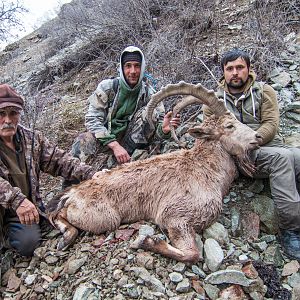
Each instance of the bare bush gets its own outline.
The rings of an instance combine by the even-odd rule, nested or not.
[[[259,1],[254,1],[249,8],[249,17],[247,27],[249,40],[247,45],[245,45],[246,50],[251,53],[256,71],[264,78],[274,67],[280,63],[280,54],[286,47],[285,37],[294,27],[299,29],[300,21],[300,2],[296,0],[285,1],[277,0],[261,0]]]
[[[0,41],[7,41],[8,38],[16,35],[13,31],[13,29],[23,29],[22,18],[21,20],[22,13],[27,12],[27,9],[25,9],[21,1],[17,0],[13,2],[12,1],[2,0],[0,6]]]
[[[72,2],[64,5],[59,14],[59,20],[57,40],[58,48],[61,40],[66,41],[78,38],[86,41],[88,46],[80,53],[80,57],[77,61],[79,68],[90,63],[91,61],[96,60],[103,76],[115,74],[117,64],[120,53],[125,46],[132,44],[139,46],[144,50],[148,63],[152,66],[151,70],[160,75],[160,84],[181,79],[191,81],[199,81],[200,77],[194,72],[194,68],[199,69],[199,61],[193,58],[197,54],[194,50],[201,41],[199,34],[208,30],[212,25],[213,21],[214,1],[201,1],[201,4],[182,0],[177,1],[175,6],[173,1],[129,0],[120,1],[116,0],[99,1],[93,0],[87,2],[83,0]],[[182,68],[188,64],[192,67],[188,69]]]

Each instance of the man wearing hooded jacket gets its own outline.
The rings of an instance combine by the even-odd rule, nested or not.
[[[286,255],[293,259],[300,259],[300,198],[299,194],[300,180],[300,149],[286,146],[283,142],[282,138],[278,135],[279,119],[279,111],[276,94],[274,90],[271,86],[256,81],[256,76],[254,72],[250,70],[250,56],[245,52],[238,49],[234,49],[225,53],[221,61],[221,65],[224,76],[220,82],[220,86],[217,92],[217,96],[224,100],[227,107],[236,117],[240,121],[258,132],[261,136],[260,145],[260,149],[253,151],[252,158],[257,169],[253,177],[260,178],[269,178],[272,197],[277,211],[280,231],[280,240]],[[205,116],[210,116],[212,112],[208,107],[204,107],[204,112]]]
[[[152,94],[155,92],[153,88],[142,80],[144,75],[145,67],[145,60],[142,52],[138,47],[130,46],[123,50],[120,57],[119,77],[112,79],[106,79],[100,82],[93,94],[88,98],[89,106],[88,111],[85,117],[88,132],[80,135],[75,141],[72,148],[72,154],[84,161],[93,154],[100,148],[100,152],[112,152],[117,162],[121,164],[129,161],[132,153],[138,148],[144,148],[148,146],[152,137],[155,136],[160,139],[165,139],[170,137],[170,123],[176,128],[179,123],[179,118],[171,118],[171,111],[165,115],[164,108],[162,104],[157,107],[154,112],[157,123],[155,133],[149,132],[149,128],[145,119],[145,107],[149,101]]]

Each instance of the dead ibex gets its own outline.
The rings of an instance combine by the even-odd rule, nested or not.
[[[174,109],[175,114],[187,105],[196,102],[205,104],[213,108],[215,115],[208,119],[201,125],[197,125],[190,129],[189,133],[197,139],[194,147],[189,150],[181,150],[166,154],[156,156],[145,160],[128,163],[102,174],[98,178],[89,180],[71,188],[59,198],[49,203],[49,218],[56,227],[64,234],[57,247],[62,249],[74,241],[78,233],[77,228],[98,234],[108,231],[114,231],[123,223],[127,223],[143,220],[151,221],[160,226],[162,230],[168,233],[172,246],[162,240],[156,240],[149,236],[141,240],[138,246],[146,250],[152,251],[183,262],[196,262],[199,258],[199,252],[196,245],[195,238],[196,232],[200,232],[216,220],[221,210],[223,197],[228,191],[237,173],[235,160],[246,173],[251,174],[254,169],[248,158],[248,151],[258,147],[258,134],[245,125],[236,120],[234,116],[228,112],[223,102],[218,99],[213,92],[207,90],[199,84],[195,85],[182,83],[167,86],[154,95],[147,108],[150,126],[152,126],[152,116],[154,107],[165,98],[174,95],[191,95],[195,97],[179,103]]]

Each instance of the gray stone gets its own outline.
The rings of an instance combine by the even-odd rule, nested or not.
[[[173,272],[169,274],[169,276],[170,280],[174,283],[178,283],[182,281],[183,279],[183,277],[181,273],[175,272]]]
[[[87,300],[91,295],[91,294],[95,292],[95,288],[86,286],[84,285],[80,285],[76,290],[73,297],[73,300]]]
[[[220,290],[218,287],[210,284],[204,284],[203,287],[206,293],[209,298],[210,299],[214,300],[218,299],[219,294]]]
[[[294,64],[289,67],[289,71],[293,71],[297,69],[298,67],[298,65]]]
[[[58,257],[54,256],[47,256],[45,259],[46,263],[49,265],[56,265],[59,259]]]
[[[176,287],[176,291],[180,293],[185,293],[189,291],[191,287],[189,280],[187,278],[183,279],[181,282],[180,281]]]
[[[299,285],[297,287],[296,285],[293,289],[292,294],[292,300],[300,300],[300,285]]]
[[[282,256],[278,245],[270,245],[266,250],[264,253],[264,262],[268,264],[273,264],[277,267],[282,267],[284,263],[283,258]]]
[[[286,112],[285,115],[288,119],[290,119],[299,124],[300,124],[300,114],[293,112]]]
[[[291,111],[289,110],[296,111],[300,110],[300,101],[295,101],[293,102],[288,104],[285,108],[286,111]]]
[[[297,95],[299,96],[300,94],[300,83],[298,82],[294,82],[293,86],[296,94]]]
[[[199,258],[202,262],[203,258],[203,247],[204,247],[201,236],[198,234],[196,234],[196,244],[199,251]]]
[[[152,227],[148,225],[142,225],[139,230],[139,235],[147,236],[147,235],[151,236],[154,235],[155,231],[154,231],[153,227]]]
[[[267,242],[263,241],[262,242],[254,243],[251,244],[253,248],[261,252],[265,251],[266,250],[268,246]]]
[[[276,236],[274,235],[266,235],[268,234],[261,236],[260,241],[263,241],[261,242],[266,241],[264,242],[269,243],[275,241],[276,241]]]
[[[281,84],[277,83],[275,83],[271,85],[274,90],[276,91],[280,91],[282,88]]]
[[[282,89],[279,94],[279,100],[285,102],[283,103],[291,104],[293,102],[294,98],[294,94],[292,90],[286,89]]]
[[[224,245],[228,244],[229,242],[229,238],[227,229],[220,223],[216,222],[215,223],[211,225],[211,226],[204,230],[203,235],[204,238],[206,239],[211,238],[217,241],[219,244]]]
[[[214,272],[215,271],[219,268],[224,258],[223,250],[222,249],[217,241],[213,239],[210,238],[206,240],[204,244],[205,262],[210,270]]]
[[[84,258],[71,260],[67,262],[66,266],[65,267],[64,272],[68,274],[74,274],[86,263],[87,259],[85,256]]]
[[[151,276],[149,272],[144,268],[140,267],[133,267],[129,269],[134,272],[136,276],[140,278],[145,281],[148,285],[150,285],[152,290],[163,293],[165,292],[165,289],[161,281],[156,278],[155,276]]]
[[[240,213],[234,206],[231,210],[231,231],[233,236],[238,236],[241,232],[241,218]]]
[[[255,197],[253,201],[251,202],[251,206],[254,212],[260,216],[261,225],[261,229],[265,232],[269,234],[276,234],[278,231],[278,220],[275,211],[274,203],[272,199],[268,197],[263,195],[260,195]]]
[[[235,270],[231,270],[227,269],[229,270],[222,270],[212,273],[206,277],[204,281],[211,284],[216,284],[216,285],[225,283],[228,284],[235,284],[243,286],[247,286],[246,287],[250,285],[252,281],[248,279],[242,271]]]
[[[37,274],[31,274],[33,275],[28,275],[25,279],[24,281],[26,285],[30,286],[31,285],[34,283],[37,277]]]
[[[186,265],[184,263],[180,262],[176,263],[172,268],[175,272],[178,272],[183,273],[185,271],[186,267]]]
[[[288,284],[292,287],[300,286],[300,273],[296,273],[292,274],[292,275],[288,277]]]
[[[120,279],[117,284],[117,286],[122,287],[124,287],[128,282],[128,276],[124,275],[120,278]]]
[[[193,273],[197,275],[201,278],[204,279],[206,276],[205,272],[202,270],[196,265],[192,265],[192,269]]]
[[[276,76],[271,77],[271,80],[275,83],[279,84],[284,87],[285,87],[291,82],[291,78],[290,74],[284,71],[280,73]]]
[[[297,272],[298,272],[298,271],[300,267],[299,262],[295,260],[292,260],[292,261],[284,265],[284,268],[283,268],[281,276],[288,276],[293,274]]]
[[[279,75],[280,75],[283,70],[283,69],[282,67],[278,67],[274,69],[273,69],[269,75],[268,77],[270,78],[275,77]]]
[[[248,261],[249,259],[247,255],[245,254],[241,254],[241,256],[240,254],[238,258],[239,260],[239,261],[243,263]]]

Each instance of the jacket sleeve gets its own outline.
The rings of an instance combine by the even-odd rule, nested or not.
[[[279,122],[279,111],[276,93],[274,89],[270,85],[265,84],[263,88],[263,97],[261,107],[261,125],[258,129],[257,132],[262,136],[263,144],[270,142],[278,132]]]
[[[1,177],[0,178],[0,205],[7,209],[8,208],[13,208],[11,209],[15,210],[18,208],[21,203],[26,197],[21,191],[19,188],[11,186],[11,185],[8,181]]]
[[[76,179],[80,181],[88,179],[92,177],[95,172],[92,167],[80,162],[79,158],[75,158],[70,154],[60,149],[46,138],[40,133],[36,133],[36,138],[39,139],[40,145],[39,149],[40,153],[38,153],[39,157],[39,166],[42,171],[50,174],[53,176],[61,176],[68,180],[72,180]]]
[[[97,139],[107,137],[111,135],[106,126],[104,125],[107,123],[109,104],[109,97],[111,89],[112,89],[113,81],[112,79],[107,79],[100,82],[97,88],[93,93],[88,99],[88,110],[85,116],[85,123],[86,127],[90,132],[94,134]]]

